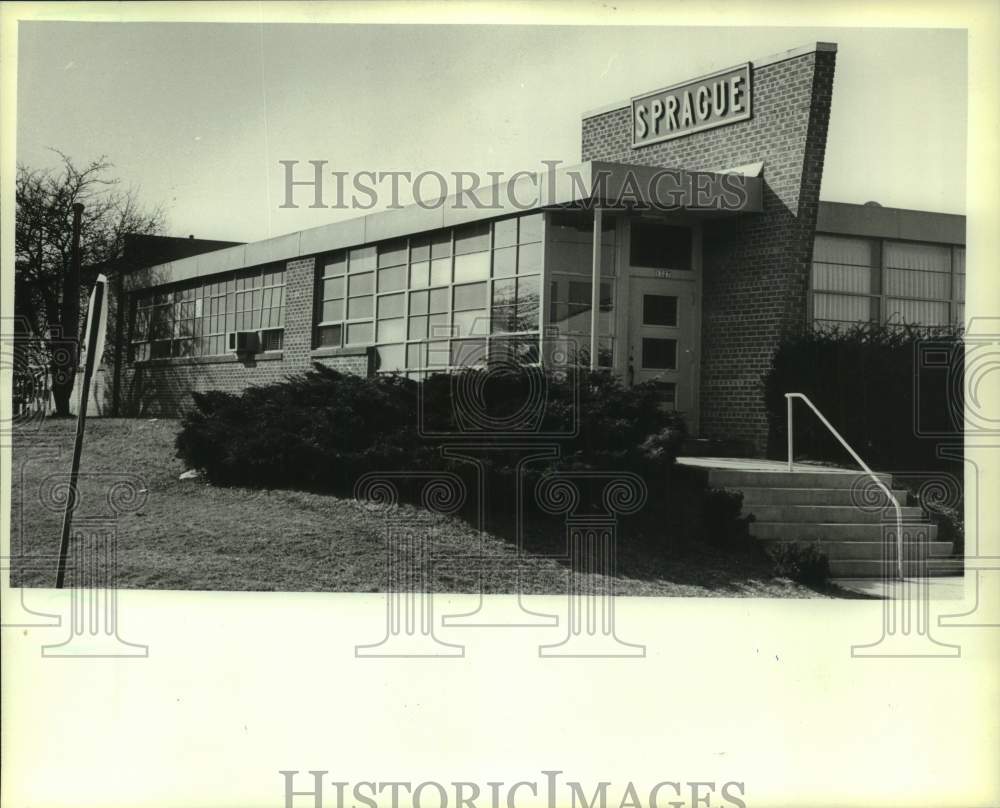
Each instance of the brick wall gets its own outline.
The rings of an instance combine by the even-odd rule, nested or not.
[[[190,393],[217,390],[237,393],[251,386],[269,384],[309,369],[316,362],[347,373],[369,375],[371,362],[370,351],[363,349],[312,352],[312,333],[315,280],[315,256],[288,261],[286,267],[284,348],[282,352],[245,358],[233,355],[187,359],[156,360],[122,367],[120,412],[124,415],[152,415],[168,417],[177,415],[191,404]],[[140,288],[156,281],[141,272],[129,276],[129,288]]]
[[[779,338],[806,325],[808,279],[819,198],[835,66],[835,52],[819,50],[752,70],[753,117],[749,120],[632,150],[630,108],[619,109],[585,119],[582,125],[582,159],[704,170],[722,170],[757,161],[764,161],[764,212],[707,224],[704,233],[701,394],[701,429],[703,436],[750,440],[762,454],[767,448],[767,424],[761,382]]]

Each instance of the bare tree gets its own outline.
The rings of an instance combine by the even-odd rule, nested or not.
[[[56,169],[33,169],[19,164],[16,177],[15,276],[15,313],[29,323],[36,337],[42,337],[47,345],[57,415],[68,415],[79,355],[81,301],[94,281],[100,266],[121,257],[126,233],[153,234],[161,231],[165,222],[162,207],[148,208],[140,204],[136,188],[122,188],[119,180],[111,175],[113,165],[103,156],[80,168],[69,156],[57,151],[62,164]],[[66,283],[72,267],[73,206],[83,204],[80,246],[82,270],[79,287],[71,294],[72,285]]]

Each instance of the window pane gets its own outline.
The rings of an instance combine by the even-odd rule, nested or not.
[[[351,276],[349,280],[349,295],[353,297],[364,294],[368,294],[374,291],[374,273],[366,273],[364,274]]]
[[[918,270],[885,269],[885,294],[939,300],[948,300],[951,283],[951,275],[947,273]]]
[[[378,325],[378,341],[400,341],[405,339],[404,331],[405,325],[405,319],[402,317],[388,320],[379,320]]]
[[[448,341],[427,343],[427,367],[432,368],[442,368],[448,365],[450,358],[450,347]]]
[[[874,241],[869,239],[821,235],[815,237],[813,258],[814,262],[870,267],[874,265]]]
[[[422,262],[413,264],[410,268],[410,288],[423,288],[429,286],[430,274],[430,264],[427,260]]]
[[[494,248],[507,247],[516,244],[517,238],[517,218],[511,218],[509,219],[495,221],[493,225],[494,229],[494,239],[493,244]]]
[[[322,305],[322,311],[321,322],[335,322],[343,319],[343,299],[324,301]]]
[[[493,277],[497,278],[510,277],[515,274],[516,267],[517,247],[509,247],[493,251]]]
[[[409,296],[409,314],[426,314],[428,310],[429,294],[426,290],[419,292],[412,292]]]
[[[343,325],[334,325],[332,326],[324,326],[317,329],[317,341],[318,347],[341,347]]]
[[[377,348],[377,370],[384,372],[389,372],[401,370],[405,367],[405,346],[401,344],[383,345]]]
[[[261,347],[263,351],[278,351],[283,349],[283,337],[284,333],[282,329],[271,329],[262,331]]]
[[[489,276],[490,252],[481,252],[464,255],[456,255],[454,265],[454,282],[459,283],[485,279]]]
[[[541,270],[542,256],[542,243],[518,247],[518,266],[517,270],[518,274],[530,274],[537,273]]]
[[[951,264],[951,247],[929,244],[885,241],[883,247],[883,262],[886,267],[905,269],[950,272]]]
[[[405,314],[404,308],[405,304],[405,294],[401,293],[379,297],[378,314],[379,318],[398,317]]]
[[[451,255],[451,236],[450,231],[442,231],[431,235],[430,239],[431,243],[431,258],[433,259]]]
[[[513,278],[506,280],[502,280],[494,281],[492,300],[494,306],[501,305],[513,305],[516,300],[517,283]]]
[[[540,241],[542,237],[542,213],[532,214],[521,216],[519,222],[519,243],[523,244]]]
[[[488,312],[484,309],[457,312],[453,313],[453,325],[455,335],[461,337],[486,335],[489,331],[489,325]]]
[[[411,239],[410,250],[410,263],[425,262],[430,258],[430,238],[427,236],[417,236]]]
[[[814,297],[814,319],[819,320],[847,322],[868,322],[871,318],[871,309],[870,298],[862,296],[856,296],[821,294],[817,293]]]
[[[634,266],[679,270],[691,270],[691,266],[692,240],[690,228],[667,225],[656,222],[633,221],[631,227],[630,262]]]
[[[926,301],[899,300],[890,298],[885,301],[887,309],[885,319],[889,322],[928,326],[938,326],[947,325],[949,321],[949,308],[947,303]]]
[[[539,362],[539,355],[538,334],[530,336],[523,336],[492,339],[490,343],[490,362],[517,365],[533,364]]]
[[[344,297],[345,284],[343,276],[338,278],[330,278],[323,281],[322,299],[326,300]]]
[[[378,265],[380,268],[387,267],[394,267],[407,263],[407,241],[403,239],[395,241],[381,244],[378,248]]]
[[[331,256],[327,256],[322,265],[322,270],[324,277],[328,277],[341,276],[345,274],[347,265],[346,257],[346,253],[338,253]]]
[[[867,267],[838,264],[820,263],[813,263],[813,288],[817,290],[826,290],[840,292],[851,292],[859,294],[867,294],[871,292],[871,268]]]
[[[486,283],[476,283],[454,287],[454,308],[456,311],[465,309],[482,308],[486,303]]]
[[[350,299],[348,303],[347,319],[357,319],[371,317],[373,313],[373,299],[371,295]]]
[[[644,294],[643,299],[643,325],[677,326],[677,297],[673,296]]]
[[[349,324],[347,328],[347,345],[371,343],[373,340],[373,324],[369,322],[367,323],[361,323]]]
[[[676,369],[676,350],[677,342],[673,339],[651,338],[642,338],[642,367],[646,369]]]
[[[388,292],[406,289],[406,266],[400,266],[392,268],[380,270],[378,274],[378,292]]]
[[[430,284],[434,286],[451,283],[451,258],[446,258],[432,260],[431,267]]]
[[[412,368],[422,368],[426,366],[426,344],[422,343],[412,344],[407,346],[407,351],[406,366]]]
[[[486,356],[486,339],[467,339],[465,340],[452,340],[451,345],[451,362],[453,366],[465,367],[484,363]]]
[[[488,250],[490,246],[490,229],[489,222],[479,222],[461,227],[455,229],[455,256]]]
[[[409,326],[408,339],[426,339],[428,335],[428,318],[425,316],[411,316],[409,319]]]
[[[442,314],[433,314],[428,317],[428,336],[432,338],[437,337],[450,336],[451,332],[449,321],[449,315],[446,313]]]
[[[376,249],[374,246],[354,248],[350,251],[349,264],[349,271],[352,273],[374,270],[376,262]]]
[[[429,312],[432,314],[447,312],[449,308],[448,304],[449,300],[449,288],[442,288],[440,289],[434,289],[430,290],[429,299]]]

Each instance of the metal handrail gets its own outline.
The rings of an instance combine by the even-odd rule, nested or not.
[[[788,471],[793,472],[793,400],[797,398],[805,402],[824,425],[883,492],[893,505],[896,517],[897,573],[899,579],[904,581],[903,566],[903,547],[902,514],[900,505],[889,489],[852,448],[804,393],[785,393],[787,404],[787,427]]]

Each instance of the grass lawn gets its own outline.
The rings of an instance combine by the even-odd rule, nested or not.
[[[88,424],[81,468],[80,503],[75,519],[107,517],[106,489],[113,479],[94,475],[123,473],[140,477],[147,498],[140,510],[120,516],[118,527],[119,586],[126,588],[205,590],[383,591],[386,579],[385,540],[383,530],[350,499],[307,492],[213,487],[201,479],[178,480],[185,467],[174,456],[173,442],[179,425],[174,420],[92,419]],[[845,594],[836,590],[818,592],[784,579],[773,577],[766,563],[701,547],[670,553],[641,548],[622,534],[615,588],[619,595],[692,596],[827,597]],[[50,587],[54,581],[53,564],[20,566],[19,555],[42,557],[57,553],[62,512],[42,504],[38,491],[49,475],[69,472],[76,420],[53,420],[15,432],[12,471],[12,584]],[[459,517],[442,517],[434,519],[430,545],[432,556],[454,559],[435,571],[435,591],[478,592],[481,569],[483,592],[506,593],[518,591],[516,571],[520,565],[522,593],[565,593],[569,567],[554,554],[526,556],[519,566],[513,544],[499,535],[481,533]],[[563,528],[557,523],[542,527],[550,537],[560,537]],[[420,514],[417,507],[402,505],[403,519]]]

